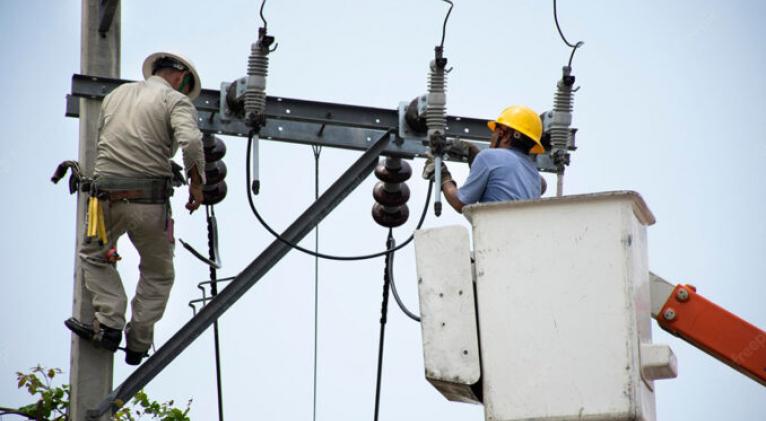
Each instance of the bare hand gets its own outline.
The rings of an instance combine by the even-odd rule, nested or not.
[[[189,199],[186,205],[186,209],[190,211],[190,214],[200,207],[202,203],[203,199],[202,184],[192,183],[189,186]]]

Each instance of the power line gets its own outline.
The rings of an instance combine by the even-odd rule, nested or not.
[[[351,256],[341,256],[325,254],[312,251],[295,244],[284,238],[271,227],[262,217],[255,206],[250,189],[251,175],[250,164],[253,135],[252,132],[248,139],[246,157],[246,185],[248,202],[251,210],[255,217],[268,232],[277,239],[294,249],[313,256],[330,260],[347,261],[366,260],[384,256],[388,253],[399,250],[407,246],[414,238],[414,232],[401,244],[391,249],[380,252],[363,255]],[[428,191],[424,208],[415,230],[420,229],[425,219],[430,201],[430,194],[432,190],[433,182],[430,182]],[[387,136],[395,131],[395,129],[390,129],[382,136]]]
[[[571,44],[564,35],[559,23],[557,15],[557,0],[553,0],[553,11],[555,24],[559,34],[565,44],[572,49],[568,63],[568,66],[571,67],[574,54],[575,54],[576,50],[584,45],[584,41],[579,41],[575,44]]]
[[[318,299],[319,287],[319,256],[314,256],[315,259],[314,264],[315,275],[314,292],[314,356],[313,379],[313,420],[316,421],[317,411],[317,386],[318,354],[318,311],[319,303]],[[315,160],[315,184],[314,199],[316,200],[319,195],[319,161],[322,147],[319,145],[312,145],[312,148]],[[318,253],[319,249],[319,223],[315,228],[315,252]]]
[[[447,23],[454,5],[452,1],[450,0],[441,0],[451,5],[444,20],[443,25],[443,29],[440,46],[443,49],[444,44],[446,36],[446,31]]]

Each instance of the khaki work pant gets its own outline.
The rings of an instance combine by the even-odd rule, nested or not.
[[[81,244],[79,252],[85,287],[91,295],[96,319],[103,325],[121,330],[125,327],[127,347],[132,351],[147,352],[152,344],[154,325],[163,315],[174,279],[173,257],[174,251],[174,240],[172,236],[172,221],[166,231],[166,220],[170,218],[170,213],[163,204],[140,204],[123,201],[112,202],[102,201],[108,240],[108,244],[99,245],[99,241],[95,238]],[[135,296],[131,302],[131,317],[130,322],[126,327],[125,318],[127,303],[126,293],[115,264],[106,262],[105,254],[117,241],[125,232],[140,255],[139,271],[140,275]]]

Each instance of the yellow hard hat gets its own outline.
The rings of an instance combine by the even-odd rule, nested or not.
[[[178,69],[188,70],[192,75],[194,81],[192,90],[186,95],[193,101],[198,97],[201,91],[201,80],[193,64],[190,60],[179,54],[164,52],[158,52],[150,55],[146,58],[142,66],[142,72],[145,79],[147,79],[153,74],[156,69],[156,63],[160,60],[170,59],[182,65]]]
[[[544,148],[541,143],[542,131],[542,121],[536,112],[527,107],[514,105],[503,110],[498,118],[487,123],[488,128],[494,132],[497,124],[511,128],[525,135],[534,141],[535,145],[529,152],[533,154],[540,154],[545,152]]]

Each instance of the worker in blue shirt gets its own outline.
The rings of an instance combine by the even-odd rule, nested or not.
[[[444,164],[442,168],[442,190],[447,201],[457,212],[461,212],[464,206],[479,202],[489,202],[513,200],[526,200],[539,198],[545,189],[545,182],[539,174],[532,155],[543,153],[544,149],[540,141],[542,134],[542,123],[537,113],[525,106],[512,106],[505,109],[496,120],[488,121],[488,126],[493,132],[488,149],[481,151],[474,145],[458,141],[453,149],[457,148],[467,152],[470,172],[466,182],[459,189]],[[422,176],[428,179],[433,179],[433,162],[428,162]]]

